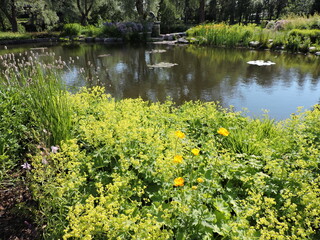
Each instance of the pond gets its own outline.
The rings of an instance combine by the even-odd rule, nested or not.
[[[307,109],[320,102],[320,57],[295,54],[278,53],[267,51],[258,51],[239,49],[230,49],[190,46],[159,44],[150,44],[143,46],[111,45],[101,44],[77,44],[71,45],[55,44],[46,46],[42,49],[37,45],[9,46],[7,50],[0,50],[0,56],[6,52],[21,52],[32,49],[43,61],[49,62],[60,57],[67,62],[68,67],[63,74],[63,78],[69,86],[76,90],[83,86],[90,87],[96,85],[104,86],[107,92],[117,99],[140,97],[145,100],[154,101],[163,101],[170,99],[179,104],[189,100],[214,101],[219,101],[221,105],[225,107],[234,106],[235,110],[247,109],[247,115],[257,117],[263,114],[267,109],[270,117],[279,120],[287,118],[301,106]],[[276,64],[266,66],[260,66],[247,64],[253,60],[271,61]],[[54,58],[51,53],[55,53]]]

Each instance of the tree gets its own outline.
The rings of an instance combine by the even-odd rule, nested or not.
[[[96,2],[96,0],[76,0],[76,4],[81,16],[80,21],[80,23],[84,26],[88,24],[88,19],[93,7]]]
[[[320,1],[319,0],[315,0],[312,6],[311,12],[312,14],[316,13],[320,13]]]
[[[0,0],[0,10],[8,20],[10,22],[12,31],[14,32],[18,32],[17,12],[17,5],[16,0]]]
[[[201,23],[205,21],[205,0],[200,0],[199,3],[199,23]]]
[[[49,1],[41,0],[26,0],[24,5],[24,10],[30,18],[27,24],[26,25],[26,30],[33,31],[38,31],[49,30],[53,28],[58,21],[59,19],[55,11],[52,10],[52,6],[50,2]]]
[[[312,7],[314,3],[314,0],[289,0],[288,5],[288,6],[287,10],[292,13],[299,15],[307,15],[311,13]]]

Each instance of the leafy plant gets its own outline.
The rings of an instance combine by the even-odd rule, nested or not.
[[[62,31],[61,36],[72,36],[70,37],[78,36],[80,35],[82,30],[82,26],[80,24],[76,23],[68,23],[63,26],[63,30]]]

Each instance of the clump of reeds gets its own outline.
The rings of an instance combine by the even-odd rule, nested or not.
[[[30,116],[37,126],[34,127],[41,130],[42,140],[48,145],[58,145],[61,141],[69,138],[71,130],[71,110],[68,101],[68,94],[59,74],[59,69],[63,68],[66,64],[60,58],[50,64],[43,64],[39,62],[37,54],[32,52],[21,53],[17,56],[11,53],[0,56],[2,63],[2,70],[0,78],[0,89],[6,89],[7,92],[17,95],[21,98],[21,104],[30,111]]]

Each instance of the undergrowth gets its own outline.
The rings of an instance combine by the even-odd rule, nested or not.
[[[36,216],[38,224],[43,231],[43,239],[320,239],[319,171],[320,157],[320,112],[317,106],[311,110],[295,114],[289,119],[279,122],[274,121],[266,116],[256,119],[243,116],[240,112],[224,109],[214,103],[188,102],[178,107],[172,102],[151,103],[138,99],[126,99],[118,101],[105,93],[103,88],[82,89],[78,94],[69,94],[59,80],[58,69],[66,65],[59,59],[49,66],[38,63],[34,55],[22,54],[19,60],[13,55],[2,56],[4,70],[1,77],[0,92],[1,101],[0,144],[1,173],[9,171],[27,161],[23,166],[30,189],[37,204]]]

